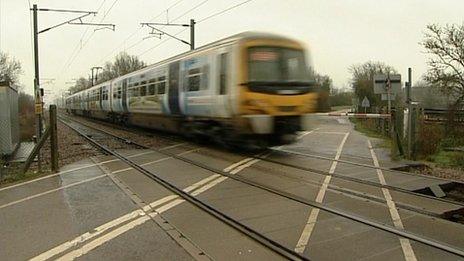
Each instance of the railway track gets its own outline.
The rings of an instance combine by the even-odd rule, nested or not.
[[[117,152],[95,140],[84,132],[81,128],[87,128],[95,132],[103,133],[112,139],[116,139],[125,144],[145,149],[154,149],[142,144],[141,144],[106,130],[98,129],[90,124],[77,121],[70,118],[62,119],[61,121],[72,128],[95,146],[102,150],[106,153],[114,156],[164,186],[193,204],[204,210],[254,239],[284,256],[291,259],[305,259],[307,258],[286,247],[264,236],[258,232],[217,210],[212,206],[189,195],[174,185],[162,179],[157,175],[141,166]],[[278,188],[261,184],[240,175],[233,175],[202,163],[166,152],[155,149],[157,152],[200,168],[204,169],[249,186],[251,186],[273,194],[305,205],[309,207],[316,208],[327,212],[383,231],[392,234],[415,241],[446,252],[462,257],[464,257],[464,250],[411,232],[403,229],[398,229],[389,225],[381,223],[344,211],[319,203],[312,201],[289,192],[283,191]],[[420,209],[409,208],[408,210],[424,214]],[[255,157],[260,160],[263,157]],[[79,125],[73,127],[72,124]],[[432,213],[424,213],[430,215]]]
[[[445,212],[441,212],[434,210],[430,210],[423,206],[418,206],[413,203],[407,201],[403,202],[399,201],[395,202],[398,208],[407,210],[438,218],[464,223],[464,202],[459,202],[412,191],[400,187],[381,184],[378,182],[356,178],[344,175],[338,172],[330,173],[326,171],[299,165],[285,162],[285,160],[272,159],[262,155],[266,155],[266,152],[274,152],[313,158],[321,160],[333,162],[333,161],[376,170],[378,169],[396,174],[443,181],[445,179],[389,169],[370,165],[343,160],[336,160],[324,156],[307,154],[289,150],[272,148],[262,153],[252,154],[246,153],[241,156],[251,159],[288,167],[294,169],[317,174],[323,176],[330,176],[341,180],[374,187],[381,189],[387,189],[416,198],[426,199],[432,202],[439,202],[439,204],[447,204],[449,209],[456,209],[455,211]],[[364,199],[375,201],[381,203],[387,203],[385,199],[380,197],[360,192],[329,184],[331,190],[355,196]],[[128,127],[116,126],[112,124],[105,122],[90,120],[93,123],[123,130],[128,132],[132,132],[135,130]],[[163,133],[161,137],[167,141],[173,143],[186,142],[184,139]],[[136,130],[149,138],[154,135],[140,128]],[[149,149],[153,149],[153,146],[143,144],[139,141],[138,145],[142,148]],[[301,182],[307,182],[313,185],[322,185],[321,183],[300,179]],[[129,138],[125,137],[124,140],[128,143],[134,143]],[[205,146],[215,151],[217,148]],[[197,144],[189,143],[196,146]],[[111,135],[115,134],[107,132]],[[89,121],[89,119],[84,120]]]

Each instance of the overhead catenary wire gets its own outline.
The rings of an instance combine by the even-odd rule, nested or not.
[[[120,49],[123,45],[124,46],[127,41],[128,40],[137,34],[142,28],[143,27],[139,27],[135,30],[119,44],[110,52],[101,59],[100,59],[99,63],[101,63],[114,53],[115,51]],[[162,15],[169,10],[173,8],[185,0],[178,0],[170,6],[165,10],[164,10],[149,20],[150,22],[158,18]],[[127,48],[124,48],[124,50],[128,50],[137,45],[145,39],[142,39],[140,40],[134,44],[133,44]]]
[[[79,54],[84,48],[88,43],[92,37],[95,33],[95,31],[92,32],[92,33],[82,45],[78,52],[77,52],[68,64],[64,66],[62,72],[67,69],[69,69],[74,62],[77,58]],[[100,23],[102,23],[106,17],[110,12],[119,0],[115,0],[110,7],[104,14],[102,18],[100,19]]]
[[[218,16],[236,8],[253,1],[254,0],[247,0],[231,6],[213,14],[200,19],[196,22],[197,24],[203,22],[212,18]],[[167,39],[152,47],[144,51],[137,55],[138,56],[144,55],[145,54],[157,48],[166,42],[172,39],[170,38]],[[173,35],[176,36],[183,32],[187,30],[189,28],[185,28]]]
[[[203,18],[197,21],[197,23],[201,23],[201,22],[205,21],[222,14],[227,12],[238,7],[248,3],[254,0],[247,0],[242,2],[227,8],[223,10],[206,17]]]
[[[178,16],[169,22],[174,22],[178,20],[191,12],[197,9],[210,0],[204,0],[190,9]],[[162,42],[156,45],[137,55],[138,56],[142,55],[148,52],[166,42],[172,38],[169,38],[162,41]],[[184,28],[184,29],[172,35],[175,36],[176,36],[183,32],[187,30],[187,28]],[[145,39],[143,39],[137,43],[138,44],[139,43],[143,41]],[[164,26],[159,29],[163,29],[167,26]],[[135,44],[130,47],[135,47],[133,46],[137,45]]]
[[[62,68],[64,68],[71,60],[76,52],[78,51],[80,45],[81,47],[82,45],[83,40],[87,33],[90,28],[90,26],[87,26],[86,29],[82,35],[79,41],[75,47],[71,54],[64,64]],[[106,1],[107,0],[103,0],[98,8],[96,12],[99,12],[100,10],[103,6]],[[93,16],[91,20],[91,22],[93,22],[95,18],[95,16]]]

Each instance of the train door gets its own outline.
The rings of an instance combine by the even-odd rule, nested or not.
[[[105,87],[100,87],[99,90],[99,106],[100,106],[99,110],[103,110],[103,88]]]
[[[124,112],[128,112],[127,101],[127,79],[124,79],[122,82],[122,104],[123,110]]]
[[[168,101],[169,107],[171,114],[177,115],[181,115],[179,100],[179,67],[180,65],[179,61],[178,61],[171,63],[169,66],[169,80]]]
[[[228,116],[231,110],[229,101],[230,87],[230,56],[228,52],[224,52],[217,55],[218,82],[217,87],[218,85],[218,98],[219,98],[217,106],[217,113],[223,116]]]

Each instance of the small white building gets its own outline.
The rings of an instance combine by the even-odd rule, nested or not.
[[[19,127],[18,104],[18,90],[6,84],[0,83],[0,156],[12,155],[16,149],[19,143]]]

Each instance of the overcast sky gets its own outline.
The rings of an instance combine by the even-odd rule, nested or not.
[[[405,77],[408,66],[413,68],[414,80],[418,79],[426,70],[426,57],[420,44],[426,25],[432,23],[463,23],[464,0],[284,0],[253,0],[248,3],[198,24],[196,32],[196,45],[200,46],[210,42],[239,32],[252,30],[265,31],[286,35],[302,41],[310,48],[314,68],[320,73],[329,75],[334,81],[336,87],[348,86],[350,76],[348,70],[350,65],[371,60],[382,61],[393,66]],[[55,78],[54,84],[42,85],[46,89],[54,91],[67,88],[66,83],[80,76],[89,76],[91,66],[101,66],[104,62],[112,59],[119,52],[124,50],[131,54],[138,55],[144,62],[153,63],[187,50],[188,46],[177,41],[153,38],[144,40],[150,30],[141,27],[139,23],[148,21],[165,22],[168,17],[171,21],[184,14],[175,22],[186,23],[192,18],[198,20],[237,4],[245,0],[72,0],[0,0],[0,49],[22,62],[24,73],[20,79],[27,92],[32,92],[33,72],[30,5],[36,3],[42,8],[69,9],[99,11],[96,17],[88,17],[85,21],[112,23],[116,24],[116,31],[104,30],[95,31],[87,26],[66,25],[41,34],[39,38],[41,78]],[[39,17],[39,29],[44,29],[77,15],[46,12],[40,12]],[[174,27],[167,29],[171,33],[176,33],[183,28]],[[188,29],[178,37],[188,40]],[[166,8],[176,4],[167,13]],[[199,7],[189,12],[195,6]]]

